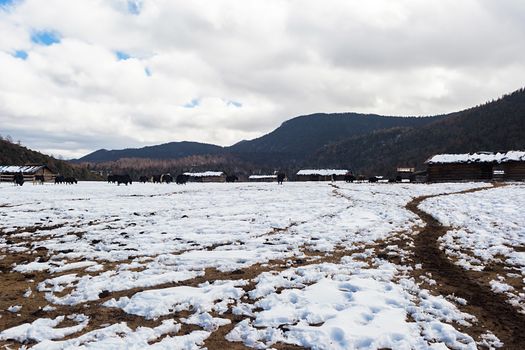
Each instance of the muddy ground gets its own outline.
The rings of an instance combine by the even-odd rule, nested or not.
[[[417,207],[421,202],[434,196],[424,196],[413,199],[405,207],[418,216],[425,223],[425,227],[414,227],[412,232],[401,232],[391,235],[388,239],[351,250],[339,248],[329,254],[311,251],[306,247],[301,248],[306,258],[292,260],[291,265],[289,259],[270,261],[266,264],[256,264],[247,269],[224,273],[213,269],[206,269],[203,276],[177,283],[169,283],[148,288],[141,288],[109,293],[101,293],[99,300],[72,306],[56,306],[56,310],[43,313],[42,308],[49,304],[42,293],[37,292],[36,285],[52,276],[46,271],[26,274],[12,271],[13,265],[34,261],[38,256],[42,260],[49,259],[51,253],[44,249],[9,254],[0,260],[0,310],[5,310],[12,305],[24,305],[19,313],[2,312],[0,320],[0,330],[6,329],[44,317],[53,317],[75,313],[83,313],[91,318],[87,328],[69,337],[75,337],[111,323],[126,322],[131,329],[141,326],[155,327],[168,318],[182,319],[189,316],[189,312],[180,312],[154,320],[147,320],[141,317],[127,314],[119,309],[99,306],[108,299],[132,295],[137,292],[152,289],[157,289],[181,285],[196,286],[206,281],[243,279],[251,282],[243,288],[248,291],[255,287],[253,280],[263,272],[284,270],[292,266],[304,266],[326,262],[338,263],[343,257],[368,249],[373,249],[376,257],[387,259],[394,263],[414,266],[420,263],[423,269],[413,269],[413,276],[418,280],[424,275],[431,276],[438,284],[426,286],[434,295],[453,295],[467,300],[467,305],[457,305],[461,310],[475,316],[478,320],[472,326],[460,329],[477,340],[489,329],[505,344],[505,349],[525,349],[525,315],[520,313],[506,301],[503,295],[493,293],[486,277],[488,273],[467,271],[454,264],[439,247],[438,239],[450,229],[442,225],[430,215]],[[221,327],[210,335],[203,345],[210,349],[248,349],[241,343],[233,343],[226,341],[224,337],[241,321],[247,317],[227,313],[219,316],[231,320],[230,324]],[[395,244],[407,251],[410,258],[401,257],[388,251],[387,246]],[[22,243],[30,247],[31,241],[25,242],[23,238],[12,237],[14,233],[8,234],[0,231],[2,235],[12,242]],[[12,341],[0,342],[0,347],[18,348],[22,345],[31,346],[32,343],[22,344]],[[185,334],[200,328],[193,325],[184,325],[179,334]],[[283,350],[288,349],[292,350],[301,348],[293,345],[275,344],[274,348]],[[114,263],[98,262],[104,265],[104,269],[94,273],[100,273],[114,268]],[[85,274],[84,269],[78,271],[69,270],[63,274],[76,273]],[[334,185],[334,195],[345,197]],[[29,297],[23,296],[29,287],[33,294]],[[461,192],[462,193],[487,190],[482,188]],[[277,232],[268,232],[269,244],[271,244],[271,236]],[[27,227],[20,230],[29,231],[33,228]],[[493,271],[503,267],[492,266]],[[278,230],[285,233],[287,228]],[[55,278],[61,274],[52,274]],[[62,326],[68,326],[67,321]]]

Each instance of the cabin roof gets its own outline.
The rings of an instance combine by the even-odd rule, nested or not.
[[[223,172],[219,171],[207,171],[203,172],[185,172],[184,175],[187,175],[193,177],[217,177],[222,176],[225,174]]]
[[[507,152],[481,152],[461,154],[438,154],[428,159],[425,163],[428,164],[440,164],[463,163],[502,163],[514,161],[525,161],[525,151],[509,151]]]
[[[297,175],[318,175],[322,176],[341,175],[345,175],[349,173],[349,170],[339,169],[305,169],[298,171]]]
[[[276,179],[277,177],[277,175],[251,175],[250,174],[249,179]]]
[[[4,165],[0,165],[0,173],[34,173],[46,167],[45,165],[30,165],[22,166]]]

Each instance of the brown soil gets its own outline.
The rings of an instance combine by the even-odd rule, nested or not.
[[[128,297],[141,291],[179,286],[195,286],[207,281],[244,279],[249,283],[242,289],[249,291],[255,288],[254,279],[264,272],[279,272],[291,267],[305,266],[314,263],[338,263],[343,257],[372,248],[376,250],[374,256],[385,259],[397,264],[406,264],[408,259],[412,263],[422,263],[423,269],[416,271],[415,276],[430,273],[437,284],[431,288],[435,294],[453,295],[467,299],[468,305],[461,308],[465,311],[476,316],[480,321],[471,327],[460,329],[477,339],[488,329],[494,332],[505,344],[505,349],[525,349],[525,334],[520,334],[525,328],[525,316],[519,313],[505,301],[504,295],[495,294],[491,291],[485,272],[479,273],[466,271],[452,263],[440,249],[437,239],[447,232],[448,228],[443,226],[428,214],[417,208],[423,200],[434,196],[425,196],[414,199],[406,207],[420,217],[426,224],[425,228],[414,228],[413,232],[396,232],[384,241],[377,241],[370,245],[365,245],[351,249],[338,247],[329,254],[313,251],[307,247],[301,247],[301,258],[291,257],[287,259],[269,261],[265,264],[255,264],[248,268],[231,272],[222,272],[215,269],[206,269],[203,275],[190,280],[153,286],[149,288],[136,288],[122,291],[101,293],[99,300],[72,306],[52,305],[57,307],[56,311],[44,312],[39,309],[48,304],[43,294],[36,291],[36,284],[52,276],[47,271],[25,274],[12,272],[12,265],[33,261],[38,257],[43,261],[51,257],[51,253],[44,249],[8,255],[0,261],[0,309],[4,309],[11,305],[23,305],[20,316],[5,312],[0,319],[0,330],[45,317],[53,318],[59,315],[82,313],[90,317],[89,325],[84,330],[66,338],[73,338],[90,331],[100,328],[104,325],[125,322],[132,329],[142,326],[155,327],[164,320],[186,318],[192,313],[185,311],[161,317],[155,320],[147,320],[142,317],[128,314],[119,309],[102,307],[102,303],[112,298]],[[249,349],[241,342],[229,342],[224,338],[238,323],[248,317],[233,315],[230,311],[224,314],[212,316],[230,319],[231,323],[219,328],[211,334],[204,344],[208,349]],[[270,236],[287,231],[300,223],[291,223],[288,227],[273,229],[262,236]],[[397,245],[410,256],[405,257],[392,254],[387,247],[393,244]],[[21,228],[7,236],[23,231],[32,232],[39,230],[53,230],[54,226],[40,226],[33,228]],[[105,266],[99,273],[113,269],[118,265],[127,261],[112,262],[98,262]],[[283,350],[295,350],[303,348],[287,344],[273,344],[273,348]],[[201,327],[184,324],[179,334],[186,334]],[[24,238],[9,237],[16,243],[24,243],[29,249],[34,239],[29,242],[24,242]],[[16,349],[20,344],[12,341],[0,342],[0,347],[8,345]],[[351,200],[352,199],[338,191],[338,187],[334,185],[333,195]],[[21,296],[29,286],[33,291],[31,297],[25,298]],[[86,274],[85,270],[80,269],[63,272],[70,273]],[[504,271],[498,267],[494,266],[492,275]],[[217,244],[206,249],[215,249],[224,244]],[[460,192],[463,193],[476,191],[484,188]],[[256,302],[250,299],[243,302]]]
[[[420,217],[426,225],[414,240],[415,246],[413,258],[415,262],[422,263],[423,271],[430,272],[437,285],[433,288],[435,292],[444,295],[452,294],[467,300],[467,305],[461,309],[477,317],[478,322],[465,330],[476,338],[488,329],[494,333],[505,345],[505,349],[525,349],[525,315],[521,314],[505,300],[504,295],[492,292],[489,284],[480,280],[480,273],[466,270],[452,263],[444,252],[440,249],[438,239],[446,233],[450,228],[442,225],[432,216],[418,208],[419,204],[426,199],[442,195],[424,196],[416,198],[407,204],[406,208]],[[484,190],[488,188],[478,188],[457,193],[466,193]]]
[[[37,292],[37,285],[48,278],[73,273],[80,275],[89,274],[93,275],[116,269],[119,264],[132,262],[131,260],[112,262],[99,262],[105,268],[94,273],[88,273],[83,269],[68,270],[61,273],[50,274],[47,270],[29,273],[12,272],[12,266],[37,260],[49,261],[53,253],[43,248],[17,253],[10,253],[0,260],[0,310],[4,310],[11,305],[23,305],[22,309],[18,313],[2,312],[0,319],[0,330],[5,329],[32,322],[39,318],[54,318],[61,315],[77,314],[84,314],[90,318],[88,326],[81,331],[66,337],[64,339],[74,338],[109,324],[124,322],[132,329],[139,327],[157,327],[163,320],[187,318],[192,313],[188,311],[180,312],[149,320],[139,316],[128,314],[117,308],[102,307],[101,304],[112,298],[130,297],[138,292],[154,289],[159,289],[180,286],[197,286],[202,283],[220,280],[243,279],[250,282],[244,288],[247,292],[255,287],[254,279],[262,273],[271,271],[278,272],[294,266],[304,266],[312,263],[337,262],[344,256],[350,253],[339,247],[329,254],[309,251],[304,247],[300,249],[305,256],[300,259],[295,257],[279,260],[271,260],[264,264],[255,264],[245,269],[228,272],[222,272],[212,268],[205,269],[203,275],[189,280],[171,283],[166,283],[149,287],[142,287],[113,292],[103,291],[97,300],[76,305],[53,305],[56,309],[52,311],[45,312],[40,309],[51,303],[44,299],[44,293]],[[220,327],[206,340],[205,345],[210,349],[248,349],[241,342],[230,343],[224,338],[238,322],[242,321],[244,317],[228,313],[220,315],[216,314],[213,316],[231,319],[231,324]],[[31,243],[20,237],[11,237],[16,233],[21,232],[36,231],[36,229],[25,227],[8,234],[0,231],[2,235],[7,236],[15,243],[23,243],[27,248],[31,248]],[[14,341],[0,341],[0,347],[18,348],[21,344]],[[184,324],[179,334],[186,334],[201,327]],[[298,347],[285,344],[274,344],[276,349],[291,350],[298,349]],[[22,297],[27,288],[31,288],[33,294],[28,298]],[[69,324],[67,319],[58,326],[63,328]],[[22,345],[30,346],[36,344],[31,341]],[[66,294],[72,290],[67,289],[62,293]],[[31,242],[37,241],[31,237]]]

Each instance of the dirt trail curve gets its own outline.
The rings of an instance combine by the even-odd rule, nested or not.
[[[480,334],[487,329],[492,331],[504,344],[504,349],[525,349],[525,315],[520,313],[506,301],[504,296],[493,292],[488,284],[476,279],[475,273],[464,269],[454,264],[449,260],[444,251],[440,249],[438,239],[452,228],[444,226],[432,216],[418,208],[419,204],[429,198],[453,194],[467,193],[491,189],[499,185],[492,187],[486,187],[446,194],[423,196],[414,199],[406,205],[407,209],[420,217],[427,224],[415,238],[414,261],[421,263],[424,270],[432,273],[432,277],[438,282],[437,290],[441,293],[452,294],[467,300],[466,311],[476,316],[479,322],[471,331]]]

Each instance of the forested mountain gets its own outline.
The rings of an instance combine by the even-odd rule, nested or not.
[[[140,148],[132,148],[120,150],[98,150],[77,160],[79,162],[99,163],[129,158],[140,158],[162,160],[171,160],[200,155],[221,155],[230,154],[245,161],[269,164],[281,163],[286,164],[292,163],[298,164],[311,156],[323,146],[354,136],[366,134],[376,130],[387,129],[394,127],[416,127],[427,125],[441,117],[420,118],[412,117],[390,117],[349,113],[339,114],[316,114],[297,117],[287,121],[270,133],[254,140],[242,141],[230,147],[224,147],[194,142],[174,142]]]
[[[285,122],[275,130],[268,134],[250,141],[243,141],[228,148],[228,151],[242,158],[264,163],[301,164],[315,152],[322,147],[348,138],[367,134],[377,130],[389,129],[395,127],[419,127],[433,122],[440,119],[440,117],[393,117],[352,113],[323,114],[319,113],[294,118]]]
[[[177,142],[137,149],[130,149],[114,151],[100,150],[80,159],[98,169],[110,171],[114,168],[133,172],[146,171],[152,173],[172,169],[172,172],[194,169],[211,169],[245,173],[264,173],[278,168],[292,174],[301,167],[339,167],[351,169],[357,173],[391,175],[397,166],[407,166],[423,168],[425,160],[433,154],[447,152],[461,153],[468,152],[525,149],[525,90],[521,89],[494,101],[472,108],[450,114],[431,117],[391,117],[351,113],[331,114],[314,114],[291,119],[270,133],[254,140],[240,142],[230,147],[226,147],[190,142]],[[147,159],[156,161],[147,163]]]
[[[396,128],[378,131],[365,135],[350,138],[321,148],[307,163],[322,166],[349,166],[357,172],[368,173],[380,173],[387,174],[392,172],[396,166],[410,166],[421,167],[427,158],[437,153],[463,153],[479,151],[520,150],[525,149],[525,89],[521,89],[502,98],[473,108],[447,115],[440,119],[420,128]]]
[[[193,142],[172,142],[164,144],[139,148],[131,148],[120,150],[108,150],[104,149],[98,150],[77,160],[79,162],[90,162],[97,163],[101,162],[114,161],[125,158],[142,158],[162,160],[173,159],[177,159],[197,155],[211,155],[218,154],[223,152],[223,148],[219,146],[208,144]]]
[[[45,164],[56,173],[66,176],[73,176],[79,179],[86,180],[98,180],[100,177],[90,172],[87,166],[82,166],[71,164],[65,161],[56,159],[50,156],[29,149],[23,146],[4,139],[0,139],[0,165],[12,165]]]

